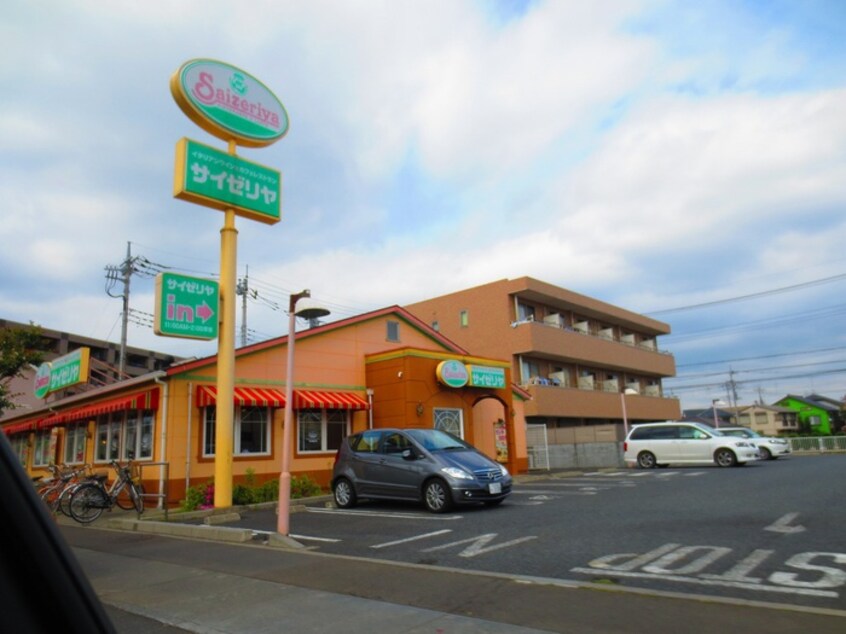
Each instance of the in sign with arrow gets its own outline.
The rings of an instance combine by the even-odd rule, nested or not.
[[[157,335],[198,339],[213,339],[218,337],[218,327],[219,285],[217,281],[171,273],[160,273],[156,279],[156,305],[154,329]]]

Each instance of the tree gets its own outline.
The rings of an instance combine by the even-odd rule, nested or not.
[[[0,329],[0,416],[6,411],[17,407],[13,399],[18,395],[10,392],[10,382],[14,378],[23,376],[23,370],[30,365],[40,364],[43,359],[43,353],[46,349],[40,328],[31,323],[28,327],[18,328],[6,328]]]

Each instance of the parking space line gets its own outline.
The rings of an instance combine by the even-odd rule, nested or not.
[[[442,515],[403,513],[391,513],[376,511],[361,511],[307,507],[307,512],[334,515],[341,515],[365,517],[371,517],[401,519],[408,519],[418,521],[424,520],[433,521],[451,521],[464,519],[462,515]]]
[[[404,539],[398,540],[370,546],[373,549],[378,549],[396,545],[419,540],[452,532],[450,528],[415,536]]]

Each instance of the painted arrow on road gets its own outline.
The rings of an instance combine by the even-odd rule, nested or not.
[[[790,524],[798,517],[798,513],[788,513],[764,529],[769,531],[783,533],[787,534],[798,533],[806,530],[804,526],[798,525],[791,526]]]

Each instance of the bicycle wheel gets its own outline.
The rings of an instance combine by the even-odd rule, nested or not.
[[[128,486],[130,496],[134,504],[134,508],[139,515],[144,509],[144,490],[143,485],[139,484],[131,483]]]
[[[58,511],[71,518],[70,507],[71,498],[74,492],[82,483],[77,482],[65,487],[60,493],[58,501]]]
[[[78,522],[83,524],[92,522],[101,516],[104,509],[109,508],[110,502],[106,493],[98,484],[86,483],[81,485],[75,489],[71,495],[69,508],[71,517]]]
[[[52,513],[56,513],[59,507],[60,496],[65,483],[60,483],[45,487],[39,490],[39,495],[46,504]]]
[[[133,489],[136,485],[131,481],[125,481],[117,492],[115,498],[115,502],[120,509],[127,510],[137,510]]]

